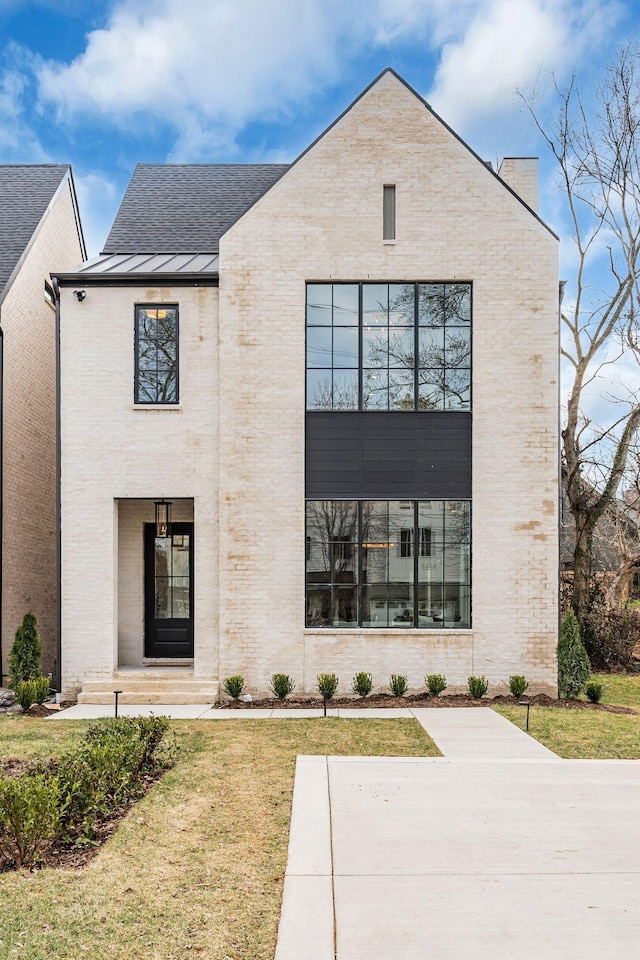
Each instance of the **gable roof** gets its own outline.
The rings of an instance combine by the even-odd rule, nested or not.
[[[103,253],[218,253],[221,235],[287,171],[289,164],[213,164],[179,165],[137,164],[104,247]]]
[[[69,165],[0,165],[0,295],[4,291],[63,180],[70,170]]]

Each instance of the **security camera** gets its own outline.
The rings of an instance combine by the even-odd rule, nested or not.
[[[83,302],[87,295],[85,290],[75,290],[74,289],[73,294],[77,299],[79,302]]]

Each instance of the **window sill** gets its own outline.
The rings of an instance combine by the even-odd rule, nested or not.
[[[352,628],[325,626],[327,627],[304,627],[304,634],[313,636],[325,634],[354,635],[360,637],[364,634],[380,635],[385,634],[394,634],[403,635],[409,633],[413,635],[417,634],[424,635],[432,634],[461,635],[473,635],[473,628],[416,627],[410,627],[404,628],[396,626],[382,627],[368,627]]]
[[[181,404],[137,404],[131,406],[131,411],[143,411],[149,413],[171,412],[178,413],[182,413],[183,411]]]
[[[397,239],[387,239],[382,241],[383,245],[395,245],[397,241],[395,240]]]

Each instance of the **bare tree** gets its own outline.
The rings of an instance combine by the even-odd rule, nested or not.
[[[588,109],[578,89],[575,76],[564,91],[556,86],[559,108],[555,122],[548,128],[537,111],[535,95],[524,99],[543,138],[556,159],[571,222],[576,255],[576,272],[568,291],[566,310],[562,311],[564,357],[572,372],[566,423],[562,432],[563,482],[575,526],[572,605],[581,625],[588,609],[594,531],[599,519],[616,499],[631,447],[640,423],[640,395],[636,389],[627,389],[625,395],[609,396],[611,416],[603,429],[597,426],[585,415],[586,388],[603,374],[603,367],[616,361],[626,350],[638,358],[638,259],[640,251],[640,91],[638,47],[631,44],[621,51],[595,93],[594,109]]]

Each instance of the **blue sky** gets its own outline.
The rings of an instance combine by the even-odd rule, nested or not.
[[[637,28],[640,14],[632,0],[293,0],[92,0],[0,0],[0,162],[72,162],[90,255],[99,252],[136,161],[213,162],[286,161],[294,158],[386,66],[393,66],[485,159],[544,153],[516,91],[539,85],[543,109],[550,108],[551,72],[562,82],[575,66],[586,90]],[[545,157],[542,168],[541,214],[558,229],[562,227],[551,167]]]

